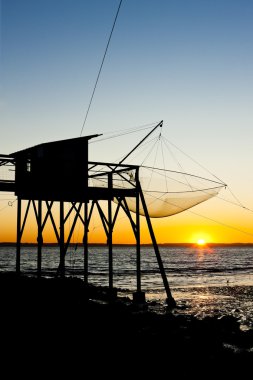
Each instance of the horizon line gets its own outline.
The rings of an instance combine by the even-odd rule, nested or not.
[[[202,247],[215,246],[253,246],[253,242],[245,242],[247,243],[241,242],[226,243],[222,242],[206,242],[204,246]],[[165,242],[167,243],[158,243],[159,246],[198,246],[198,244],[194,242],[183,242],[177,243],[175,242],[171,243]],[[115,246],[136,246],[136,244],[134,243],[116,243],[112,245]],[[0,242],[0,246],[15,246],[17,242]],[[20,246],[37,246],[37,243],[33,242],[25,242],[20,244],[22,245]],[[89,243],[88,246],[107,246],[107,244],[105,243],[100,242],[98,243]],[[46,242],[48,243],[43,243],[42,247],[43,246],[58,246],[58,243],[54,243]],[[83,246],[83,243],[79,242],[81,243],[69,243],[69,246]],[[142,243],[139,245],[144,246],[153,246],[153,244],[151,243]]]

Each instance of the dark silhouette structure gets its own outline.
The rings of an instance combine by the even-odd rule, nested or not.
[[[23,199],[34,199],[48,201],[52,200],[57,201],[74,201],[82,202],[88,199],[87,189],[88,187],[88,140],[99,135],[89,136],[41,144],[21,151],[16,152],[11,155],[15,160],[16,165],[15,188],[15,194]]]
[[[140,209],[140,204],[144,211],[165,289],[169,306],[174,306],[175,302],[171,294],[156,240],[139,180],[139,166],[123,164],[123,160],[117,164],[101,162],[92,162],[88,160],[88,146],[89,140],[100,135],[92,135],[77,138],[46,143],[13,153],[9,156],[0,155],[0,165],[12,165],[15,169],[15,181],[0,181],[0,191],[14,191],[17,198],[17,231],[16,272],[20,273],[21,244],[23,232],[26,225],[28,214],[33,210],[37,224],[37,277],[42,276],[42,258],[43,232],[46,224],[51,222],[60,250],[60,260],[57,275],[65,277],[65,258],[77,221],[80,220],[83,226],[84,272],[84,281],[88,285],[88,242],[89,226],[95,206],[100,216],[107,239],[109,259],[109,290],[114,294],[113,281],[113,231],[120,208],[124,210],[131,224],[136,240],[136,292],[133,299],[142,303],[145,299],[145,295],[141,288]],[[131,214],[127,202],[128,197],[134,198],[136,203],[136,214]],[[114,198],[116,202],[116,210],[113,211],[112,204]],[[70,202],[71,207],[65,207],[65,202]],[[101,201],[106,201],[106,206],[101,206]],[[56,205],[58,209],[58,215],[56,219]],[[68,234],[67,232],[66,223],[68,223]],[[54,212],[51,211],[54,204]],[[155,128],[161,125],[162,121]]]

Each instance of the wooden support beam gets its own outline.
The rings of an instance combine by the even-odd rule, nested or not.
[[[59,266],[60,276],[63,277],[65,276],[65,249],[64,242],[65,238],[64,229],[64,202],[62,201],[60,201],[60,262]]]
[[[37,243],[37,276],[40,277],[41,277],[42,262],[42,247],[43,243],[42,230],[42,202],[40,199],[38,202],[37,222],[38,231]]]
[[[110,198],[108,201],[108,244],[109,264],[109,288],[111,292],[113,289],[113,250],[112,243],[113,231],[112,212],[112,202]],[[111,172],[108,176],[108,190],[111,191],[112,191],[112,176]]]
[[[46,204],[48,209],[48,213],[50,217],[50,221],[51,220],[54,231],[59,245],[60,245],[60,236],[57,229],[52,213],[51,209],[53,204],[53,203],[52,201],[50,205],[48,201],[46,201]]]
[[[136,225],[133,219],[131,214],[127,203],[125,197],[121,202],[121,206],[124,211],[129,219],[130,222],[135,236],[136,238]]]
[[[23,221],[22,220],[22,200],[19,196],[17,199],[17,232],[16,251],[16,274],[20,274],[21,253],[21,242],[23,233],[26,223],[31,201],[28,201]]]
[[[49,202],[45,202],[47,205],[48,209],[44,218],[42,225],[42,231],[43,231],[49,216],[49,209],[50,211],[54,202],[52,201],[50,205]]]
[[[18,197],[17,200],[17,232],[16,251],[16,273],[19,274],[20,274],[20,262],[21,244],[21,239],[22,235],[21,230],[21,210],[22,202],[20,197]]]
[[[84,235],[83,239],[84,251],[84,282],[87,286],[88,282],[88,236],[89,228],[88,230],[89,223],[88,208],[88,204],[86,201],[84,204]]]
[[[76,225],[77,220],[80,215],[80,213],[82,206],[82,204],[81,201],[77,209],[75,207],[76,213],[76,214],[73,221],[69,234],[69,235],[66,242],[64,250],[65,252],[64,254],[66,255],[69,244],[74,231],[74,229]],[[64,222],[65,223],[67,219],[65,217]]]
[[[90,211],[88,213],[88,202],[85,202],[84,207],[84,235],[83,239],[84,249],[84,282],[87,286],[88,282],[88,262],[89,256],[88,245],[88,241],[89,225],[94,208],[95,205],[95,201],[93,201],[91,205]]]
[[[98,211],[103,225],[105,233],[106,233],[107,238],[108,240],[108,232],[109,234],[108,229],[109,229],[108,226],[108,221],[105,216],[101,207],[98,202],[99,201],[95,201],[95,202],[97,206]]]
[[[157,244],[155,236],[151,222],[148,211],[144,196],[140,184],[139,186],[139,192],[142,204],[146,219],[149,230],[150,235],[155,252],[160,272],[163,280],[164,286],[167,296],[167,302],[168,306],[172,307],[176,307],[176,302],[172,296],[167,278],[163,265],[163,263],[160,255],[159,248]]]
[[[23,220],[20,235],[21,233],[20,240],[21,240],[25,226],[27,218],[28,215],[31,202],[31,200],[29,200],[27,206],[24,218]]]
[[[136,198],[136,222],[135,227],[136,247],[136,268],[137,274],[136,272],[137,280],[137,292],[141,292],[141,262],[140,243],[140,198],[139,191],[137,191]],[[139,183],[138,176],[138,170],[136,173],[137,184]]]

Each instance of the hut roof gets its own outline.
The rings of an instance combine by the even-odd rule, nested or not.
[[[101,136],[101,134],[95,134],[93,135],[86,136],[75,138],[67,139],[49,142],[36,145],[19,151],[11,153],[9,156],[14,157],[27,153],[28,153],[39,148],[40,147],[45,147],[55,145],[56,148],[58,148],[62,145],[63,146],[67,144],[69,144],[73,145],[78,144],[83,141],[83,142],[87,142],[86,141],[96,137]]]

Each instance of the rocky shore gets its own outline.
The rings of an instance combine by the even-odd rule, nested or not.
[[[14,274],[1,273],[0,277],[2,346],[5,352],[10,352],[38,364],[42,361],[44,366],[57,362],[59,356],[62,361],[59,370],[73,366],[75,370],[88,366],[97,371],[103,370],[107,371],[112,367],[114,372],[116,364],[127,374],[130,368],[148,374],[155,369],[157,373],[169,373],[173,368],[178,374],[178,378],[191,374],[200,375],[203,369],[210,375],[221,374],[221,371],[232,375],[246,373],[253,363],[253,330],[241,331],[237,319],[228,315],[221,318],[207,317],[201,320],[189,315],[178,315],[172,310],[164,309],[163,313],[154,313],[148,303],[136,305],[129,298],[118,298],[105,288],[85,286],[82,280],[74,278],[56,279],[40,279],[25,277],[18,277]]]

